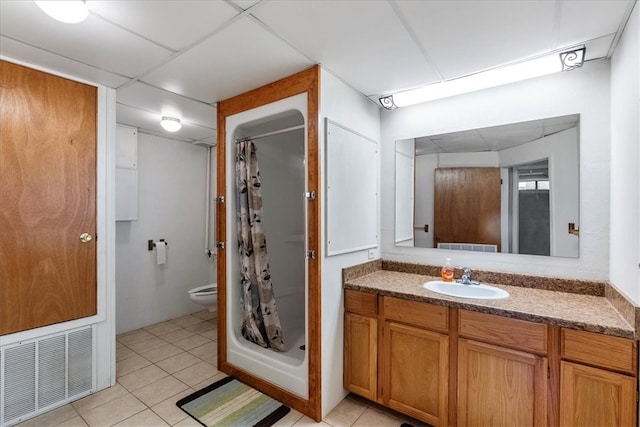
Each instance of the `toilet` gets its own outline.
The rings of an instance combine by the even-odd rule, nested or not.
[[[216,312],[217,308],[217,283],[213,283],[211,284],[205,285],[198,287],[192,289],[188,291],[190,299],[195,303],[203,306],[207,307],[210,312]]]

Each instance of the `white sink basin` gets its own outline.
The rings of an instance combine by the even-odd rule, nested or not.
[[[507,291],[488,285],[481,284],[479,285],[464,285],[454,282],[430,281],[423,284],[423,287],[431,291],[451,296],[464,298],[490,300],[493,299],[502,299],[510,297]]]

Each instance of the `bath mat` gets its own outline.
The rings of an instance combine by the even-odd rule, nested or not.
[[[177,406],[201,424],[207,427],[219,426],[224,427],[267,427],[272,425],[287,414],[291,409],[276,400],[231,377],[226,377],[178,401]]]

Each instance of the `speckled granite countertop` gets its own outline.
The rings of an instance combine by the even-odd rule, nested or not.
[[[383,270],[379,270],[356,278],[346,278],[344,288],[446,306],[548,324],[627,338],[635,338],[635,329],[619,314],[606,297],[562,292],[497,284],[490,284],[509,292],[510,297],[503,300],[487,300],[467,299],[447,296],[424,289],[421,284],[431,280],[439,280],[439,277]]]

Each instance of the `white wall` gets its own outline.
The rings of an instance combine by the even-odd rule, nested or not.
[[[402,248],[393,246],[394,141],[418,136],[451,132],[578,113],[581,114],[580,173],[580,214],[581,218],[580,259],[523,255],[460,252],[454,260],[455,265],[489,270],[585,279],[604,280],[608,278],[609,239],[609,172],[610,168],[609,61],[598,61],[585,64],[581,69],[565,73],[561,73],[495,88],[382,113],[381,167],[382,219],[382,256],[386,259],[441,265],[446,256],[443,252],[433,249]]]
[[[322,258],[322,369],[322,411],[323,417],[339,403],[346,394],[342,383],[343,361],[343,307],[342,268],[362,263],[368,261],[368,250]],[[320,120],[319,143],[320,147],[321,171],[325,170],[325,140],[324,117],[328,118],[375,141],[380,141],[380,114],[377,106],[349,87],[323,68],[321,72]],[[326,205],[322,203],[322,254],[326,254]],[[349,207],[345,205],[345,215],[350,215]],[[375,258],[379,258],[379,248],[375,248]],[[324,175],[323,173],[321,187],[325,188]],[[395,154],[394,143],[390,148]],[[370,166],[378,168],[378,164]]]
[[[187,143],[138,133],[138,196],[138,220],[117,222],[116,229],[116,332],[121,333],[205,309],[189,301],[188,289],[210,283],[210,267],[216,258],[209,259],[205,254],[205,196],[207,148]],[[148,251],[147,241],[151,239],[156,241],[163,238],[167,241],[167,262],[163,265],[156,265],[156,250]]]
[[[640,8],[637,3],[611,61],[611,182],[610,281],[636,303],[640,303],[640,130]]]

